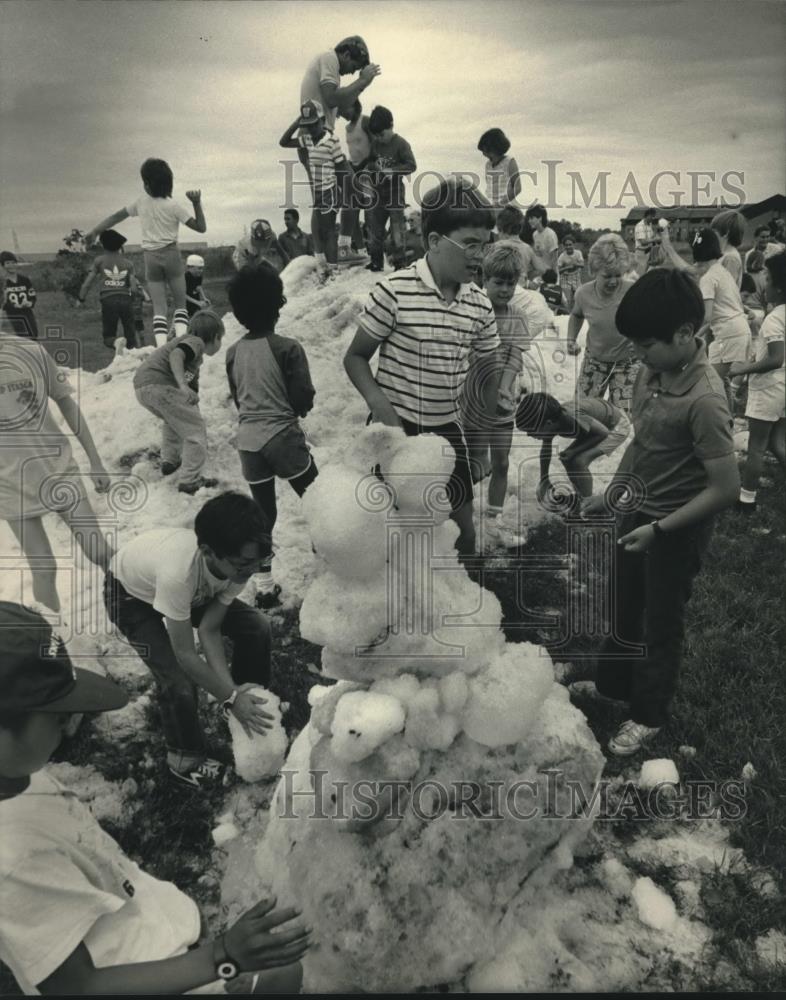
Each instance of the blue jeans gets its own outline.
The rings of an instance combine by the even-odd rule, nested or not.
[[[157,683],[159,695],[158,702],[165,739],[169,752],[204,753],[205,739],[198,715],[198,688],[181,667],[175,655],[161,614],[149,604],[129,594],[111,573],[106,573],[103,601],[109,618],[136,649],[141,658],[151,671]],[[232,640],[233,650],[230,672],[236,684],[253,683],[268,687],[271,671],[271,629],[267,618],[258,610],[236,599],[229,605],[221,627],[221,633]],[[208,605],[192,609],[191,622],[197,628]]]

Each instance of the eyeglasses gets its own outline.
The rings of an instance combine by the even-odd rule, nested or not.
[[[267,567],[275,552],[275,546],[271,546],[270,551],[257,557],[250,559],[234,559],[227,556],[223,557],[223,561],[228,564],[236,571],[240,573],[247,572],[253,572],[259,567]]]
[[[483,255],[485,250],[485,244],[480,242],[474,242],[467,244],[461,244],[447,236],[443,234],[442,238],[446,240],[461,250],[468,257],[479,257]]]

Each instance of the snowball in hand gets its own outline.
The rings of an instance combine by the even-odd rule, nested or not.
[[[379,746],[404,728],[405,712],[401,703],[391,695],[360,691],[346,693],[339,701],[333,717],[331,748],[336,757],[346,762],[357,762],[368,756]]]
[[[248,690],[253,694],[266,699],[263,710],[274,717],[272,728],[265,731],[264,735],[254,732],[250,739],[246,734],[240,722],[230,712],[228,719],[236,771],[244,781],[251,783],[276,775],[279,771],[285,757],[287,748],[287,738],[281,723],[280,701],[278,697],[262,687],[257,687]]]
[[[553,684],[553,669],[549,658],[544,651],[526,642],[506,647],[505,651],[493,661],[486,671],[468,678],[469,695],[463,716],[463,727],[468,736],[485,746],[495,748],[522,741],[535,719]]]

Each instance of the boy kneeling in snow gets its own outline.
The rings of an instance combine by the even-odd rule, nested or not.
[[[299,961],[309,946],[309,929],[292,921],[299,913],[293,909],[274,910],[275,900],[261,901],[218,938],[200,943],[200,915],[197,905],[173,884],[156,879],[139,868],[104,831],[76,796],[43,770],[64,735],[72,733],[81,713],[110,711],[127,704],[127,694],[112,681],[73,666],[64,647],[41,614],[17,604],[0,601],[0,684],[4,693],[0,713],[0,877],[0,959],[8,965],[26,995],[179,994],[212,984],[233,979],[241,972],[281,969],[248,979],[246,992],[271,993],[298,992],[302,973]]]
[[[263,734],[272,724],[272,716],[260,707],[266,700],[248,691],[252,687],[269,685],[271,658],[271,628],[263,613],[236,599],[251,577],[267,562],[271,551],[269,527],[257,504],[248,496],[228,491],[208,501],[197,514],[193,530],[179,527],[160,528],[140,534],[117,551],[105,580],[104,602],[109,618],[127,638],[156,677],[169,769],[176,784],[201,788],[222,777],[222,766],[207,756],[204,736],[198,715],[198,687],[205,689],[247,729]],[[231,669],[227,664],[223,641],[224,634],[234,642]],[[203,656],[196,652],[192,628],[198,627]]]

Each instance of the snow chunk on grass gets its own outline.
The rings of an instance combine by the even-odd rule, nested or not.
[[[676,766],[672,759],[649,759],[642,764],[641,771],[637,784],[641,789],[652,789],[664,784],[673,785],[679,785],[679,776]]]
[[[645,924],[657,930],[669,930],[677,920],[677,912],[673,900],[648,877],[641,877],[635,882],[631,895],[637,907],[639,919]]]
[[[228,719],[236,770],[240,777],[245,781],[251,783],[276,775],[280,769],[285,757],[287,748],[287,738],[281,722],[280,699],[262,686],[249,689],[251,693],[266,699],[263,710],[274,716],[273,727],[262,734],[254,733],[251,737],[247,736],[240,722],[230,712]]]

